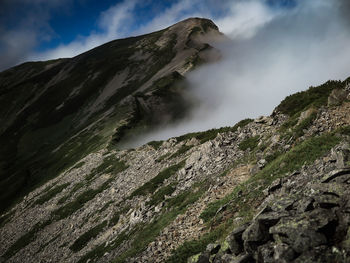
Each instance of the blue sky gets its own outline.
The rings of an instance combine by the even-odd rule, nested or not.
[[[28,60],[42,60],[60,57],[71,57],[113,39],[146,33],[163,28],[188,17],[197,16],[210,18],[220,25],[220,21],[232,20],[234,16],[234,5],[247,2],[257,5],[257,9],[265,8],[270,10],[257,10],[257,20],[262,12],[276,12],[293,8],[297,5],[296,0],[194,0],[105,0],[101,1],[95,0],[1,0],[0,5],[0,54],[2,58],[0,62],[0,70],[2,70]],[[223,31],[227,30],[224,25]]]

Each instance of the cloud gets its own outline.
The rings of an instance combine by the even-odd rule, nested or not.
[[[185,19],[189,17],[195,17],[197,16],[210,18],[212,16],[208,9],[208,5],[207,1],[193,0],[181,0],[176,2],[169,7],[165,9],[165,10],[158,14],[145,24],[140,26],[135,32],[137,34],[142,34],[151,32],[165,28],[174,24],[175,23]]]
[[[183,0],[176,2],[166,9],[152,17],[144,24],[139,24],[135,14],[136,9],[142,7],[143,3],[138,0],[127,0],[110,7],[108,10],[101,13],[98,22],[100,32],[91,32],[89,36],[85,37],[79,37],[68,44],[58,46],[45,52],[40,52],[34,53],[29,56],[29,60],[44,60],[62,57],[71,57],[79,54],[104,43],[116,39],[131,36],[149,33],[158,30],[162,29],[186,18],[193,16],[210,16],[209,12],[206,12],[205,5],[198,0]],[[201,11],[197,11],[200,6]]]
[[[29,53],[33,51],[40,43],[50,40],[54,36],[54,32],[49,24],[50,16],[51,11],[59,8],[63,10],[70,4],[71,0],[61,0],[63,1],[54,0],[50,1],[38,0],[31,1],[27,0],[2,0],[0,4],[0,52],[1,56],[0,65],[0,70],[13,66],[26,60]]]
[[[248,1],[232,4],[226,17],[215,21],[219,25],[229,21],[236,21],[235,24],[227,23],[227,27],[222,27],[222,31],[231,37],[232,41],[214,45],[221,50],[223,59],[219,62],[211,65],[204,66],[188,75],[188,80],[192,89],[192,93],[201,103],[186,120],[178,124],[160,128],[135,140],[131,146],[140,145],[148,141],[164,139],[190,132],[232,125],[244,118],[255,118],[261,115],[269,115],[282,99],[291,94],[320,84],[330,79],[344,79],[350,75],[350,30],[344,22],[343,10],[340,8],[342,1],[331,2],[324,0],[315,0],[311,1],[299,1],[293,9],[269,9],[268,5],[262,6],[262,1]],[[249,14],[260,14],[251,16],[251,20]]]
[[[227,35],[233,38],[249,38],[253,36],[259,28],[272,20],[277,14],[277,12],[274,12],[267,7],[262,1],[251,1],[238,1],[232,2],[227,6],[228,10],[228,14],[224,17],[216,20],[216,22],[220,29]]]
[[[101,13],[98,23],[100,32],[91,32],[89,36],[84,37],[80,36],[70,43],[59,46],[44,52],[39,52],[33,53],[26,59],[35,60],[44,60],[62,57],[72,57],[111,40],[132,35],[138,35],[148,33],[165,28],[177,22],[189,17],[203,17],[215,19],[215,13],[221,13],[225,12],[224,18],[216,19],[217,23],[224,32],[232,36],[249,37],[253,35],[258,28],[269,21],[274,17],[275,13],[271,12],[262,1],[243,1],[239,0],[215,2],[211,0],[180,0],[171,4],[168,8],[159,12],[154,16],[149,18],[147,22],[140,24],[135,16],[135,11],[139,8],[145,7],[145,4],[138,0],[124,1],[113,6]]]
[[[44,52],[39,52],[29,55],[29,60],[45,60],[66,57],[72,57],[109,41],[119,38],[126,37],[130,33],[129,26],[133,21],[133,11],[137,0],[128,0],[110,7],[109,9],[101,13],[98,23],[101,32],[91,32],[89,36],[85,37],[80,36],[68,44],[63,44],[53,49],[48,50]]]

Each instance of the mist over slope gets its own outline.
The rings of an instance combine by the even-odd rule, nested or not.
[[[302,263],[307,262],[348,263],[350,256],[350,193],[349,189],[350,171],[350,87],[349,78],[345,81],[329,81],[319,86],[286,97],[275,109],[274,114],[255,119],[245,119],[230,127],[187,134],[164,141],[152,142],[134,149],[120,150],[110,146],[94,151],[70,165],[56,177],[33,190],[0,216],[0,262],[64,262],[161,263],[230,263],[247,262],[256,263],[289,262]]]
[[[230,12],[234,14],[234,19],[225,18],[216,20],[220,29],[231,41],[214,41],[210,43],[222,53],[221,60],[214,64],[206,65],[189,74],[188,79],[194,96],[200,103],[182,123],[155,131],[139,138],[130,145],[140,145],[148,141],[163,139],[189,132],[232,125],[242,119],[271,113],[274,107],[286,96],[310,86],[316,86],[330,79],[343,79],[347,78],[350,59],[350,36],[348,6],[347,1],[329,1],[317,0],[315,1],[298,1],[297,5],[289,10],[271,10],[261,1],[240,1],[232,5]]]

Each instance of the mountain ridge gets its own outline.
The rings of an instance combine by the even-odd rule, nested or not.
[[[150,77],[161,74],[153,83],[142,90],[115,100],[120,104],[112,104],[96,116],[97,120],[90,122],[91,118],[84,120],[90,108],[84,108],[77,119],[88,124],[81,130],[78,123],[66,131],[72,143],[52,143],[39,148],[35,137],[45,142],[45,134],[52,136],[63,131],[58,128],[72,125],[69,120],[43,131],[43,123],[34,123],[39,119],[31,114],[19,131],[26,132],[15,145],[23,155],[33,150],[43,151],[41,158],[17,160],[12,168],[2,163],[2,171],[16,171],[8,177],[1,176],[0,187],[14,187],[9,182],[19,180],[16,168],[22,168],[27,180],[35,175],[46,174],[37,184],[27,185],[22,198],[17,200],[0,216],[0,262],[166,262],[170,263],[317,262],[348,262],[350,253],[349,179],[350,175],[350,97],[349,78],[343,81],[331,81],[288,96],[277,106],[271,115],[242,120],[233,126],[186,134],[161,141],[153,141],[134,149],[118,149],[114,143],[130,132],[146,123],[140,116],[147,116],[155,112],[146,108],[148,99],[158,101],[157,95],[167,96],[186,80],[187,61],[179,60],[181,70],[171,70],[165,75],[159,70]],[[204,43],[186,37],[179,43],[199,57],[202,51],[217,51]],[[54,80],[60,79],[68,70],[63,70],[68,60],[48,62],[50,74],[56,73]],[[157,39],[161,46],[172,42],[172,31],[158,31]],[[100,106],[98,97],[110,91],[108,85],[95,96],[90,105]],[[118,90],[121,74],[114,74],[109,80]],[[149,38],[141,38],[137,45],[145,44],[144,48],[154,48]],[[48,152],[63,153],[63,161],[56,157],[47,163],[39,161],[54,157]],[[66,100],[58,100],[50,106],[54,110]],[[27,84],[27,63],[21,72]],[[40,72],[44,65],[39,63],[31,72]],[[116,108],[121,118],[109,118]],[[144,57],[133,50],[127,57]],[[200,32],[191,26],[188,35]],[[68,91],[73,92],[78,86],[72,85]],[[167,59],[166,67],[175,69]],[[169,100],[179,104],[177,96]],[[33,174],[36,168],[44,171]],[[19,101],[23,107],[26,98]],[[85,142],[79,136],[87,136]],[[195,19],[189,23],[203,21]]]
[[[101,145],[120,141],[124,135],[133,131],[141,132],[157,125],[172,122],[182,118],[189,109],[191,103],[182,94],[185,88],[184,75],[202,61],[208,60],[205,53],[212,52],[212,47],[196,38],[201,34],[207,34],[210,30],[219,35],[216,27],[211,21],[199,18],[186,20],[166,29],[140,36],[112,41],[72,58],[42,62],[26,63],[0,73],[0,101],[2,105],[0,112],[0,119],[2,126],[0,132],[0,140],[5,147],[0,151],[2,162],[0,166],[1,176],[0,186],[8,191],[0,199],[4,203],[21,193],[20,188],[35,185],[45,177],[45,173],[54,175],[74,159],[75,161]],[[86,149],[82,146],[90,146]]]

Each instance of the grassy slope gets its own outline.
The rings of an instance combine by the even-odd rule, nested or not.
[[[127,124],[126,131],[138,123],[143,116],[139,115],[132,106],[121,107],[115,112],[102,120],[92,129],[81,132],[84,127],[97,120],[105,110],[118,103],[148,80],[174,57],[173,47],[176,43],[174,35],[168,46],[161,49],[153,44],[163,34],[164,30],[147,35],[113,41],[71,59],[67,59],[52,68],[43,71],[44,66],[50,62],[28,63],[0,74],[0,100],[3,109],[10,109],[15,113],[47,84],[61,69],[70,70],[68,77],[49,87],[37,101],[33,103],[17,116],[13,123],[8,122],[9,127],[0,136],[0,143],[5,146],[0,149],[0,212],[10,205],[12,201],[22,196],[76,163],[87,154],[108,144],[111,136],[115,133],[114,126],[131,113],[135,117]],[[84,124],[77,125],[84,115],[84,111],[96,97],[98,93],[118,71],[127,67],[131,68],[129,77],[142,73],[140,78],[136,78],[110,98],[102,110],[92,115]],[[152,54],[152,66],[139,72],[142,61],[135,62],[127,59],[139,49],[134,43],[141,40],[146,40],[146,45],[142,49]],[[23,71],[33,68],[33,75],[27,77],[11,86],[7,80],[22,77]],[[81,92],[67,100],[72,90],[82,84]],[[96,78],[91,79],[91,73],[99,73]],[[63,107],[58,110],[56,109],[65,100]],[[170,87],[171,81],[178,81],[172,78],[166,87]],[[79,132],[73,140],[69,137]],[[117,136],[118,141],[125,131]],[[2,112],[1,116],[6,116],[6,112]],[[164,96],[164,92],[156,95]],[[121,126],[120,131],[126,129]],[[176,96],[170,99],[178,99]]]

